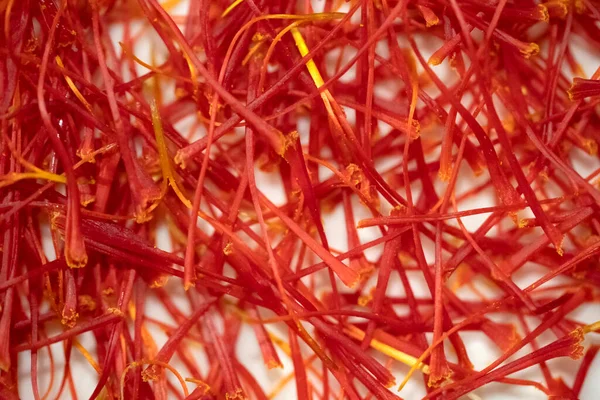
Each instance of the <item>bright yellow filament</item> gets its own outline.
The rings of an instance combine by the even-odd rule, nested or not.
[[[221,15],[222,18],[226,16],[232,11],[240,4],[245,0],[235,0],[232,4],[225,9]]]
[[[166,192],[167,184],[171,186],[176,195],[185,206],[191,209],[192,205],[190,201],[183,193],[178,186],[172,170],[168,154],[161,120],[159,112],[154,100],[151,104],[152,119],[159,155],[159,160],[163,176],[163,194]]]
[[[42,172],[36,172],[14,173],[10,173],[1,177],[0,178],[0,188],[8,186],[13,184],[18,181],[26,179],[42,179],[52,181],[58,183],[66,183],[66,177],[57,175],[44,171]]]
[[[62,71],[65,80],[67,84],[72,91],[78,99],[85,107],[92,114],[92,108],[90,104],[84,97],[72,80],[65,72],[65,68],[61,58],[57,55],[55,58],[56,63]]]
[[[336,102],[328,89],[326,89],[319,93],[321,97],[330,119],[338,131],[342,131],[341,125],[333,110],[331,103]],[[306,62],[307,69],[317,88],[321,87],[325,84],[321,74],[313,60],[311,59]],[[302,57],[305,57],[309,52],[308,46],[299,30],[294,26],[291,31],[296,45]]]
[[[148,69],[158,74],[163,74],[165,73],[161,70],[147,63],[136,56],[124,43],[120,42],[119,43],[123,53],[132,59],[133,59],[133,61],[147,69]]]
[[[371,339],[370,345],[372,348],[414,369],[419,369],[426,374],[430,374],[429,366],[425,364],[420,360],[396,349],[376,339]],[[344,332],[356,340],[364,340],[365,332],[353,326],[344,328]]]
[[[316,13],[312,14],[301,15],[283,14],[276,14],[262,15],[252,19],[245,24],[239,31],[237,31],[230,44],[225,59],[229,59],[239,39],[247,29],[248,29],[254,24],[260,21],[273,19],[294,20],[313,21],[333,19],[340,19],[344,17],[345,13]]]
[[[190,71],[190,76],[192,81],[194,96],[198,93],[199,88],[198,83],[198,78],[196,69],[193,64],[187,53],[183,52],[183,55],[186,60],[188,67]]]
[[[75,339],[73,339],[73,344],[77,350],[81,351],[80,352],[97,373],[99,374],[103,371],[101,369],[90,353],[82,346],[80,342]]]
[[[584,333],[596,332],[596,331],[600,330],[600,321],[596,321],[596,322],[585,326],[581,329],[583,329]]]

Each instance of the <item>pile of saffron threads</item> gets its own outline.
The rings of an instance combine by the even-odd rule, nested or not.
[[[600,5],[594,0],[234,0],[0,0],[0,68],[0,398],[201,399],[480,399],[491,393],[561,399],[584,398],[584,386],[600,376],[590,368],[599,349],[600,227],[600,80]],[[83,370],[91,371],[92,381],[80,385]]]

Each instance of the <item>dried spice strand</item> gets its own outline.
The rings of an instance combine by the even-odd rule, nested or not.
[[[590,70],[600,46],[600,9],[591,1],[368,0],[300,2],[264,0],[13,1],[0,1],[0,198],[0,397],[9,399],[62,397],[215,399],[286,398],[310,399],[483,398],[511,393],[525,398],[533,391],[554,398],[586,398],[594,380],[600,322],[579,311],[598,305],[600,237],[599,192],[600,69]],[[78,378],[85,367],[92,375],[93,391]],[[271,368],[281,369],[280,376],[264,381],[262,373]],[[489,353],[470,338],[483,337],[490,345]],[[30,351],[28,368],[22,369],[23,352]]]

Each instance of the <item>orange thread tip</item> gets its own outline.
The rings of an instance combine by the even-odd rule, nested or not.
[[[540,46],[535,43],[528,43],[530,44],[525,47],[526,48],[520,49],[521,54],[527,59],[538,54],[539,54],[540,48],[538,47]]]

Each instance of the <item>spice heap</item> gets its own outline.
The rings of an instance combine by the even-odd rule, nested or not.
[[[600,49],[600,6],[592,0],[324,0],[316,1],[246,0],[165,0],[2,0],[0,43],[0,231],[2,256],[0,274],[0,397],[6,399],[55,397],[235,399],[276,397],[287,386],[298,399],[398,399],[407,381],[427,398],[475,398],[489,382],[532,388],[554,398],[578,398],[599,347],[593,341],[600,324],[573,312],[598,302],[600,237],[600,161],[597,154],[600,131],[600,70],[594,71]],[[82,356],[97,373],[93,391],[80,392],[73,359]],[[474,333],[488,346],[486,364],[474,367],[475,353],[466,337]],[[286,364],[291,370],[266,387],[255,375]],[[583,360],[568,362],[575,375],[565,380],[551,360],[559,357]],[[239,355],[258,348],[263,359],[250,364]],[[58,343],[65,362],[55,363],[50,346]],[[165,309],[168,319],[156,318],[156,304]],[[519,371],[541,371],[539,382]],[[158,329],[169,337],[160,343],[153,334]],[[93,346],[83,345],[82,336],[92,334]],[[39,377],[52,371],[47,385]]]

